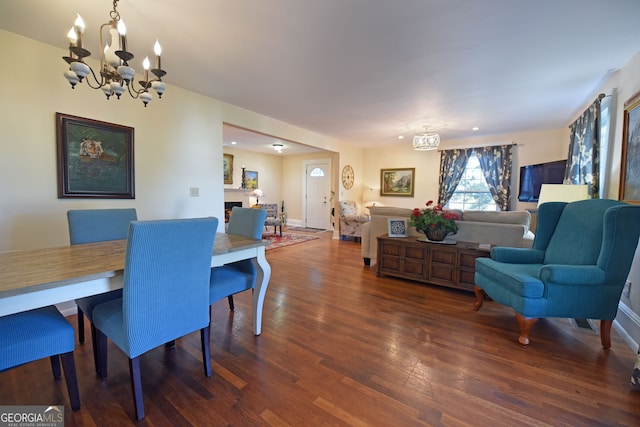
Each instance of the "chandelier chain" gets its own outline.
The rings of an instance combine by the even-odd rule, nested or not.
[[[110,17],[115,21],[119,21],[120,20],[120,16],[118,11],[117,10],[117,4],[118,0],[114,0],[113,3],[113,9],[110,13]]]

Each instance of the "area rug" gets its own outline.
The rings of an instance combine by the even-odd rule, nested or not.
[[[272,244],[266,246],[266,250],[270,250],[304,242],[312,240],[319,239],[320,237],[308,234],[302,234],[288,233],[284,232],[286,233],[282,233],[282,237],[278,234],[275,235],[271,233],[264,233],[262,237],[263,240],[270,240]]]
[[[298,231],[315,233],[319,233],[327,231],[327,230],[315,228],[301,227],[288,227],[288,230],[293,231]]]

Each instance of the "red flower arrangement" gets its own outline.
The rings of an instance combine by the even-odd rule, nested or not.
[[[416,227],[417,230],[423,232],[429,229],[439,229],[447,231],[454,234],[458,231],[458,226],[455,221],[460,220],[460,216],[456,213],[443,210],[442,205],[434,205],[433,199],[426,203],[426,208],[422,210],[418,208],[414,208],[411,215],[409,224]]]

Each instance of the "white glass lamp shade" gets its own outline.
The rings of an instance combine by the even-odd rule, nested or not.
[[[562,202],[571,202],[588,199],[589,198],[588,191],[588,185],[552,184],[543,184],[539,195],[538,206],[544,203],[557,201]]]
[[[77,61],[75,61],[70,64],[70,68],[78,77],[81,80],[88,75],[91,71],[91,69],[85,63]]]
[[[118,74],[126,81],[128,82],[132,80],[135,76],[135,71],[132,67],[122,65],[117,68],[117,70]]]
[[[421,133],[413,136],[413,148],[418,151],[424,151],[433,150],[437,149],[440,143],[440,138],[439,134],[435,133]]]
[[[259,189],[255,189],[251,194],[251,196],[258,198],[263,197],[264,195],[263,191]]]

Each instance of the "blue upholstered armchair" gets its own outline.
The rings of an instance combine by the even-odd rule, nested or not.
[[[514,309],[520,328],[519,343],[528,346],[530,329],[539,318],[551,317],[560,318],[601,319],[601,340],[603,348],[610,349],[610,330],[617,311],[619,300],[633,260],[640,234],[640,206],[634,206],[613,200],[590,199],[571,203],[554,202],[542,204],[539,208],[535,240],[531,249],[498,247],[492,249],[490,258],[476,258],[475,284],[476,300],[474,306],[477,311],[482,306],[485,293],[493,300]]]

